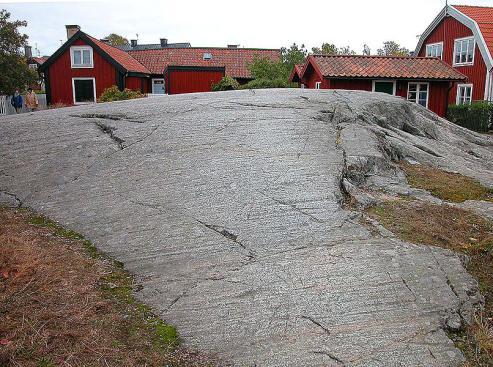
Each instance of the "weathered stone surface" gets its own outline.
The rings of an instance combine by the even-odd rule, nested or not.
[[[13,204],[27,205],[86,235],[100,248],[127,265],[144,288],[137,295],[156,309],[163,318],[177,326],[186,345],[217,353],[229,364],[249,366],[459,366],[464,359],[446,335],[443,328],[456,327],[461,318],[468,318],[474,304],[480,301],[475,281],[466,273],[458,256],[450,251],[405,243],[388,235],[375,235],[359,222],[359,213],[344,210],[345,187],[364,193],[368,188],[400,193],[411,190],[391,158],[431,164],[476,178],[487,185],[493,185],[493,141],[445,122],[419,106],[389,96],[359,92],[272,90],[185,95],[72,108],[0,118],[0,188]]]

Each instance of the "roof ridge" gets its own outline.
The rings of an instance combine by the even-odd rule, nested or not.
[[[434,59],[439,60],[439,58],[433,57],[414,56],[394,55],[349,55],[329,54],[313,54],[309,56],[320,57],[341,57],[362,58],[384,58],[391,59],[389,58],[402,59]]]
[[[469,5],[465,5],[455,4],[450,6],[454,7],[457,6],[463,7],[478,8],[484,8],[493,9],[493,6],[483,6]]]
[[[175,47],[171,48],[149,49],[143,49],[119,50],[126,52],[156,51],[169,50],[180,50],[184,49],[188,50],[190,49],[195,50],[199,49],[210,50],[227,50],[236,51],[240,50],[261,51],[273,51],[280,52],[281,50],[282,49],[266,48],[239,48],[217,47],[200,47],[195,46],[191,47]]]

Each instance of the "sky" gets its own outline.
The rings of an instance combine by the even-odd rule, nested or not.
[[[79,24],[84,32],[98,38],[103,38],[111,33],[117,33],[129,39],[138,39],[139,43],[159,43],[159,38],[168,38],[169,42],[189,42],[194,46],[224,46],[237,43],[243,47],[278,48],[294,43],[303,44],[309,49],[327,42],[342,46],[349,46],[358,53],[362,53],[364,43],[368,45],[374,54],[384,41],[393,40],[411,50],[415,48],[418,38],[445,5],[445,0],[337,0],[310,1],[290,0],[275,1],[261,0],[101,0],[76,1],[68,0],[52,1],[0,0],[0,9],[8,9],[12,19],[26,20],[29,25],[21,30],[28,35],[30,44],[37,47],[41,55],[51,55],[66,39],[65,24]],[[451,0],[450,4],[459,4],[493,6],[493,0]]]

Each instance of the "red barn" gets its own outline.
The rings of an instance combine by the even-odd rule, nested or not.
[[[474,100],[493,101],[493,61],[492,57],[493,49],[493,8],[489,7],[465,6],[456,5],[452,6],[446,6],[434,20],[421,36],[415,51],[416,55],[424,57],[438,57],[458,71],[467,76],[467,81],[454,86],[449,93],[449,100],[451,104],[469,103]]]
[[[383,56],[329,55],[310,55],[302,71],[301,81],[307,88],[324,89],[337,89],[360,90],[386,93],[402,97],[420,104],[441,116],[445,116],[448,103],[448,92],[455,82],[467,80],[465,76],[437,58],[427,58]]]
[[[140,47],[118,48],[110,45],[105,41],[94,38],[81,31],[78,26],[66,26],[68,40],[50,57],[43,64],[40,69],[44,74],[48,104],[62,103],[67,105],[89,103],[95,103],[106,88],[116,85],[120,90],[127,88],[140,91],[144,93],[162,94],[166,93],[171,94],[211,91],[212,85],[220,81],[223,76],[228,75],[243,83],[252,79],[247,66],[256,57],[280,60],[280,51],[275,49],[249,49],[232,46],[225,48],[199,48],[191,47],[187,44],[169,44],[162,40],[158,47]]]

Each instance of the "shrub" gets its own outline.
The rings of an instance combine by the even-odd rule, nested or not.
[[[229,76],[224,76],[218,83],[213,85],[212,90],[213,91],[221,91],[236,90],[240,88],[240,84],[233,78]]]
[[[473,102],[472,104],[454,105],[449,106],[448,109],[447,116],[448,120],[456,124],[471,130],[479,132],[487,132],[491,128],[491,124],[493,120],[493,104],[482,102]]]
[[[296,83],[291,83],[283,78],[270,79],[262,78],[252,80],[246,84],[241,86],[241,89],[255,89],[278,88],[290,88],[297,87]]]
[[[124,100],[140,98],[144,97],[144,95],[137,91],[131,90],[126,88],[122,91],[119,90],[117,86],[113,86],[105,89],[102,94],[98,100],[98,102],[108,102]]]

